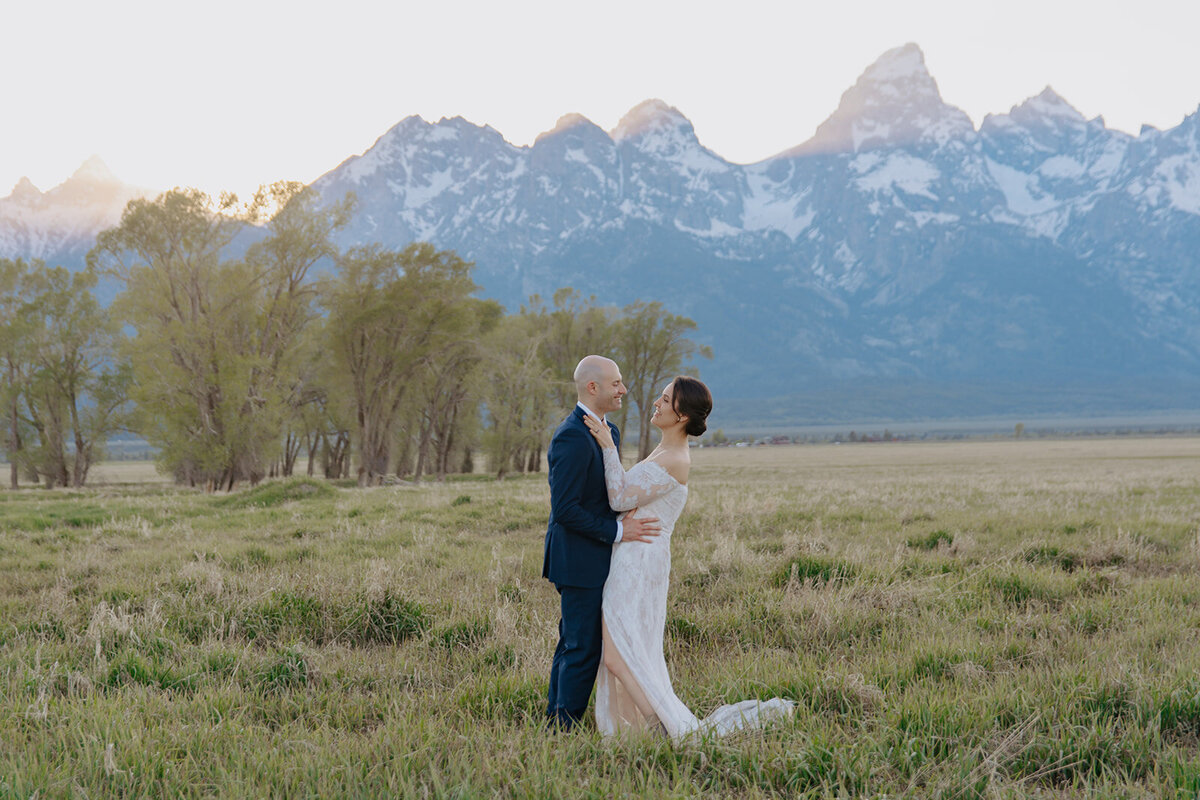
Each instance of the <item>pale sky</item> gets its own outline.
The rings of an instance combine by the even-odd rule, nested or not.
[[[945,100],[967,112],[977,126],[986,113],[1002,113],[1049,85],[1087,116],[1103,115],[1108,125],[1135,134],[1143,123],[1171,128],[1200,106],[1200,3],[1195,0],[904,0],[798,2],[613,0],[584,4],[558,0],[379,2],[360,0],[211,0],[187,3],[158,0],[0,0],[0,197],[24,174],[44,191],[64,180],[89,156],[96,153],[125,182],[156,189],[179,185],[246,193],[259,184],[287,178],[308,182],[368,147],[393,124],[413,113],[432,121],[449,115],[492,126],[514,144],[526,146],[564,114],[577,111],[609,131],[630,107],[655,96],[676,107],[692,121],[702,143],[731,162],[756,162],[807,140],[865,68],[885,51],[911,41],[919,45]]]

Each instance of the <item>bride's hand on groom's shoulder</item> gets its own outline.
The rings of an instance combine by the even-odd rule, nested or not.
[[[611,431],[608,425],[588,415],[584,415],[584,421],[590,431],[602,448],[614,448],[615,444],[612,437]]]

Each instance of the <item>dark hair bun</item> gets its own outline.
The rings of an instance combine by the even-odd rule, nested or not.
[[[675,378],[672,389],[673,410],[680,416],[688,417],[684,430],[689,436],[702,436],[707,430],[706,420],[712,409],[712,396],[707,386],[696,378],[681,375]]]

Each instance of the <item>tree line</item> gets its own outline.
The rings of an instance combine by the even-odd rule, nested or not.
[[[668,379],[711,351],[688,338],[697,325],[653,302],[606,308],[568,288],[548,300],[533,295],[516,313],[508,313],[495,301],[477,298],[471,263],[425,242],[394,250],[376,244],[340,250],[333,242],[354,211],[353,195],[329,206],[303,184],[286,182],[261,188],[249,202],[185,188],[130,202],[117,225],[99,235],[82,272],[22,260],[0,259],[0,398],[6,419],[5,449],[13,489],[22,477],[49,486],[83,486],[110,435],[126,430],[142,436],[156,450],[160,466],[181,483],[214,491],[293,473],[303,454],[309,473],[379,485],[389,474],[412,480],[471,471],[480,452],[495,475],[539,470],[547,434],[575,402],[571,373],[582,354],[610,353],[622,367],[633,405],[615,418],[623,433],[629,421],[637,421],[640,457],[649,453],[652,402]],[[106,309],[93,293],[100,278],[116,279],[123,288]],[[233,257],[234,242],[252,241]]]

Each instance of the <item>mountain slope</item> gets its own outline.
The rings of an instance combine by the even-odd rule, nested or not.
[[[657,99],[638,104],[609,132],[577,114],[566,115],[528,147],[513,146],[493,129],[456,118],[430,123],[413,116],[400,121],[363,154],[349,158],[313,184],[330,201],[354,191],[359,207],[340,244],[432,242],[474,261],[483,292],[514,309],[529,297],[569,285],[607,305],[654,299],[698,321],[698,339],[713,346],[717,358],[699,366],[721,398],[839,392],[847,401],[914,386],[941,387],[937,414],[954,407],[955,387],[1005,386],[1005,397],[1036,396],[1041,409],[1054,395],[1074,410],[1102,396],[1107,408],[1178,404],[1200,375],[1200,111],[1172,130],[1126,134],[1084,117],[1050,88],[1001,114],[987,116],[977,130],[963,112],[943,99],[918,47],[910,44],[889,51],[868,67],[809,141],[755,164],[732,164],[705,147],[682,112]],[[78,258],[98,229],[116,220],[122,195],[94,168],[43,195],[25,182],[0,203],[0,253]],[[965,415],[988,402],[973,388],[958,404]]]
[[[1148,374],[1186,380],[1198,367],[1196,247],[1200,242],[1200,163],[1193,117],[1175,130],[1132,137],[1086,119],[1050,89],[975,128],[964,113],[943,100],[917,46],[889,50],[867,69],[809,141],[760,163],[733,165],[705,148],[681,112],[654,99],[638,105],[608,134],[578,114],[565,117],[531,147],[514,147],[492,130],[456,120],[402,122],[359,160],[350,160],[314,184],[329,197],[356,190],[363,204],[347,243],[376,237],[394,246],[424,237],[473,259],[484,291],[514,308],[529,295],[570,285],[607,303],[656,298],[700,322],[699,338],[713,345],[718,357],[703,372],[725,394],[787,393],[846,381],[924,380],[945,383],[994,379],[1043,383],[1111,382]]]

